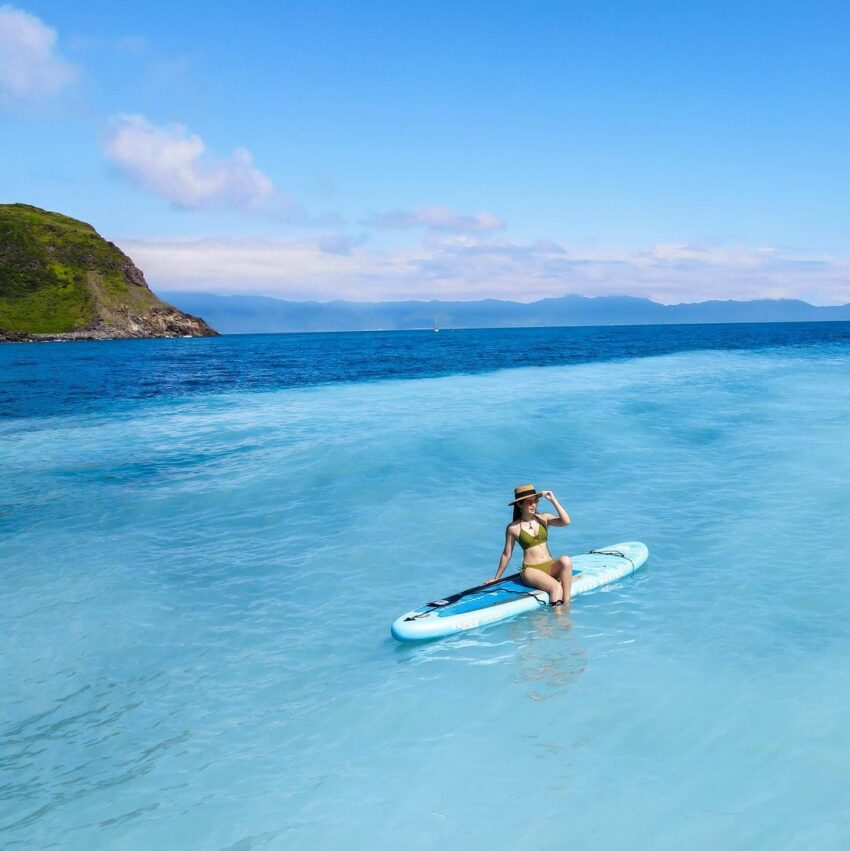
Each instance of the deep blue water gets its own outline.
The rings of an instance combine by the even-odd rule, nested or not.
[[[192,393],[270,390],[339,382],[358,382],[397,378],[421,378],[529,366],[553,366],[652,356],[705,349],[722,350],[751,350],[779,346],[802,346],[850,342],[850,322],[796,323],[460,330],[400,332],[261,335],[235,335],[201,339],[110,341],[92,343],[0,344],[0,416],[41,416],[93,410],[115,402],[174,397]]]
[[[0,347],[0,683],[0,847],[12,849],[289,851],[293,849],[629,849],[846,849],[850,843],[850,622],[849,618],[850,324],[818,324],[268,336]],[[651,559],[636,575],[576,601],[565,619],[547,610],[422,646],[400,645],[388,633],[396,615],[492,576],[501,553],[513,487],[529,482],[557,493],[574,523],[549,535],[555,556],[634,539],[648,543]]]

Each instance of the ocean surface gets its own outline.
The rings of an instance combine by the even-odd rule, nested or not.
[[[202,339],[0,345],[0,847],[12,849],[464,849],[846,849],[850,844],[850,518],[850,323],[251,336]],[[555,556],[634,539],[650,546],[650,562],[635,576],[575,601],[566,619],[546,610],[423,646],[398,644],[388,632],[396,615],[493,575],[501,550],[514,486],[530,482],[555,492],[574,520],[549,536]]]

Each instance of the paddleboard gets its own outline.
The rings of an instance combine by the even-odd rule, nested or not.
[[[548,595],[523,584],[517,573],[492,584],[474,587],[440,600],[436,600],[397,618],[391,628],[393,637],[401,641],[418,641],[439,638],[507,619],[528,611],[539,609],[549,605]],[[581,576],[574,578],[571,588],[571,597],[589,592],[628,576],[644,564],[649,554],[648,548],[641,542],[626,542],[596,549],[572,557],[574,573],[581,572]]]

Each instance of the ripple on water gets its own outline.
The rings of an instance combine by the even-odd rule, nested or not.
[[[686,353],[642,360],[433,379],[180,397],[103,412],[4,423],[0,465],[17,487],[0,493],[4,681],[16,684],[1,696],[4,779],[0,791],[0,835],[9,847],[238,848],[433,847],[437,844],[521,848],[561,847],[624,848],[638,835],[653,836],[653,847],[843,847],[850,833],[844,771],[850,752],[845,733],[850,629],[844,610],[850,581],[842,554],[850,529],[844,512],[850,395],[846,352],[831,350]],[[553,530],[552,548],[573,553],[615,540],[645,539],[652,558],[637,575],[579,600],[563,618],[547,610],[420,647],[392,642],[387,626],[401,610],[492,576],[502,545],[509,490],[523,480],[553,488],[574,516],[570,530]]]

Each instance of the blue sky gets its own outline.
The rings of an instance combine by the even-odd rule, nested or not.
[[[523,301],[566,293],[639,295],[672,302],[717,298],[800,297],[819,304],[850,302],[847,198],[850,194],[849,6],[837,3],[461,3],[115,3],[65,1],[0,5],[0,201],[24,201],[84,219],[131,254],[155,289],[267,294],[289,299],[508,298]]]

